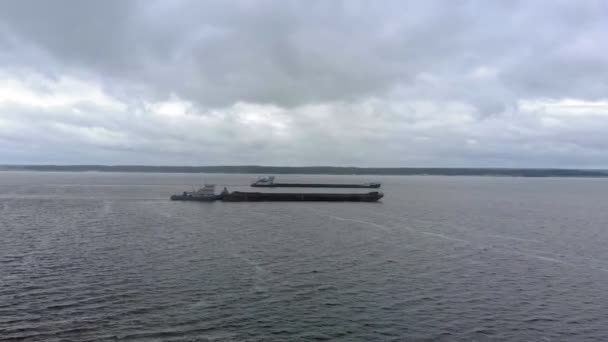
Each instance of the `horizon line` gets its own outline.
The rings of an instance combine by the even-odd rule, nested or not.
[[[278,165],[239,164],[193,165],[169,165],[157,164],[153,165],[147,164],[60,164],[54,163],[24,164],[18,164],[0,164],[0,168],[7,167],[55,167],[59,168],[74,167],[100,167],[107,168],[130,167],[153,168],[254,168],[290,168],[294,169],[301,168],[325,168],[348,169],[379,169],[383,170],[398,169],[423,169],[446,170],[470,170],[474,169],[485,170],[554,170],[577,171],[608,171],[608,168],[586,168],[564,167],[529,167],[531,166],[519,167],[489,166],[392,166],[347,166],[325,165],[302,165],[298,166]]]

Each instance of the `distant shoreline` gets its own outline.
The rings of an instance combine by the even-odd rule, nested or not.
[[[346,175],[394,175],[399,176],[422,175],[457,176],[499,176],[522,177],[608,177],[608,170],[551,169],[529,168],[516,169],[512,168],[413,168],[374,168],[352,167],[331,167],[321,166],[299,167],[256,166],[169,166],[108,165],[0,165],[0,171],[43,171],[80,172],[94,171],[101,172],[127,172],[162,173],[217,173],[240,174],[291,174]]]

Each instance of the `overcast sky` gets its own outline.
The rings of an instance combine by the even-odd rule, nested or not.
[[[510,1],[196,1],[79,1],[14,1],[0,1],[0,164],[93,164],[206,165],[232,164],[285,165],[501,167],[553,167],[608,168],[608,1]]]

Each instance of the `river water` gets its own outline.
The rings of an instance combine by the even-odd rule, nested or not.
[[[382,182],[385,196],[379,203],[206,203],[170,202],[167,197],[205,182],[228,185],[229,189],[244,190],[256,175],[205,175],[185,174],[0,172],[0,341],[294,341],[325,340],[348,341],[387,340],[474,341],[607,341],[608,329],[608,179],[473,177],[278,176],[276,180],[323,182]]]

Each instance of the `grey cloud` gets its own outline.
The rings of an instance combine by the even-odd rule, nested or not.
[[[459,87],[476,87],[475,92],[485,92],[478,84],[459,82],[466,73],[478,66],[487,65],[497,67],[501,72],[499,81],[519,96],[532,92],[539,96],[559,96],[565,94],[596,97],[605,91],[606,67],[603,61],[605,21],[600,19],[606,8],[606,2],[506,2],[462,1],[430,3],[391,1],[373,3],[353,1],[336,2],[320,1],[302,2],[240,1],[227,3],[222,1],[107,1],[101,2],[64,0],[50,2],[28,1],[1,2],[0,9],[3,30],[30,44],[37,45],[62,62],[63,67],[91,71],[98,77],[103,77],[114,91],[142,91],[144,95],[162,98],[174,93],[205,106],[223,106],[239,101],[272,103],[291,105],[337,100],[351,100],[360,96],[380,94],[397,85],[410,85],[419,72],[428,72],[439,76]],[[481,101],[481,111],[495,111],[499,101],[488,100],[492,93]]]
[[[31,161],[41,160],[45,144],[58,150],[57,160],[79,162],[63,146],[85,142],[90,159],[152,161],[156,153],[167,163],[359,164],[461,166],[485,164],[547,166],[608,164],[596,151],[606,145],[601,130],[607,124],[603,118],[572,118],[566,129],[541,125],[537,114],[517,107],[520,100],[573,98],[591,101],[604,99],[608,93],[608,65],[606,61],[608,24],[604,17],[608,9],[606,1],[266,1],[88,1],[68,0],[46,1],[0,1],[0,68],[10,79],[20,79],[38,91],[53,93],[54,87],[27,81],[30,74],[40,74],[52,81],[70,77],[102,85],[105,94],[122,103],[127,109],[113,111],[93,103],[81,103],[63,108],[43,109],[11,104],[0,107],[0,152],[8,160],[16,160],[7,145],[37,137],[31,150]],[[240,104],[274,105],[280,112],[271,118],[286,123],[289,132],[283,135],[264,124],[254,130],[239,118]],[[182,123],[152,115],[146,105],[175,97],[191,104],[193,116],[182,117]],[[86,138],[91,131],[124,138],[124,142],[104,144]],[[2,131],[1,119],[23,126],[19,132]],[[221,111],[223,119],[214,121],[212,111]],[[188,129],[211,129],[199,136]]]

